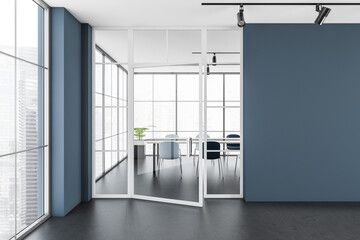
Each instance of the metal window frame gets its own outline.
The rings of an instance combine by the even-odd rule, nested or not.
[[[43,102],[42,106],[43,116],[42,114],[43,127],[42,132],[43,144],[44,145],[28,149],[18,150],[15,145],[15,151],[11,153],[1,155],[0,157],[15,155],[15,181],[17,178],[16,174],[17,170],[17,154],[42,149],[43,161],[43,190],[42,194],[43,200],[43,215],[36,219],[35,221],[19,231],[17,228],[17,183],[15,182],[15,226],[13,239],[23,239],[48,219],[51,217],[50,189],[50,153],[51,149],[50,136],[50,113],[49,94],[50,88],[49,59],[50,43],[49,39],[50,27],[50,8],[46,3],[41,0],[31,0],[43,9],[43,40],[43,52],[42,50],[43,58],[43,66],[19,57],[17,47],[18,46],[17,39],[17,22],[18,0],[14,0],[14,22],[15,24],[14,55],[13,55],[0,51],[0,54],[9,57],[14,58],[14,80],[17,81],[17,69],[18,61],[27,63],[42,69],[43,78],[42,95]],[[15,100],[16,96],[17,86],[15,82]],[[15,125],[15,139],[17,129]]]

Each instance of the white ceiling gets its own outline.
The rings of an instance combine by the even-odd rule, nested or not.
[[[158,27],[236,27],[236,14],[238,10],[238,6],[201,6],[201,2],[237,2],[239,1],[210,0],[70,0],[45,0],[51,7],[66,7],[80,22],[87,23],[95,27],[145,27],[145,28]],[[245,20],[249,23],[312,23],[317,15],[313,6],[245,6]],[[360,6],[329,6],[332,10],[326,21],[328,23],[360,23]],[[301,0],[293,1],[289,0],[285,1],[278,1],[274,0],[273,2],[316,2],[311,0],[305,1]],[[247,2],[271,2],[264,0],[248,0]],[[324,2],[344,2],[340,0],[328,0]],[[348,0],[347,2],[360,2],[360,1]]]

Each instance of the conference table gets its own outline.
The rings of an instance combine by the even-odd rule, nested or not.
[[[156,170],[157,163],[159,160],[159,146],[161,142],[170,141],[174,142],[178,142],[180,144],[186,144],[187,146],[187,157],[193,156],[192,155],[192,145],[194,144],[198,144],[200,140],[198,139],[200,138],[192,138],[188,137],[190,138],[160,138],[146,139],[143,141],[147,144],[152,144],[153,146],[153,174],[156,175]],[[240,143],[240,138],[207,138],[206,141],[215,141],[221,144],[227,144],[231,143],[233,144]],[[238,150],[231,150],[224,149],[220,150],[215,150],[213,151],[209,150],[206,152],[238,152]]]

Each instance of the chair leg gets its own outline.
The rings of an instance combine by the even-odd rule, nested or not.
[[[236,156],[235,170],[235,174],[236,172],[236,170],[239,156]]]
[[[162,159],[158,159],[157,164],[158,166],[158,170],[160,170],[161,163],[160,165],[160,163]]]
[[[223,165],[222,166],[221,161],[219,161],[219,166],[221,169],[221,174],[223,180],[224,178]],[[220,167],[220,165],[221,165],[221,166]]]
[[[158,161],[158,179],[160,176],[161,162],[163,159],[159,158]]]
[[[221,161],[219,157],[218,161],[219,173],[220,177],[221,175],[221,170],[220,163]]]
[[[182,159],[180,155],[180,167],[181,179],[182,177]]]
[[[196,174],[198,177],[199,173],[199,158],[198,158],[196,170]]]

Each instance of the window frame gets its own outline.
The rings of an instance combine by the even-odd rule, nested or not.
[[[51,217],[50,204],[50,155],[49,155],[51,146],[50,137],[50,112],[51,112],[49,100],[50,85],[49,64],[49,45],[50,21],[49,23],[50,15],[50,8],[43,0],[28,0],[33,2],[43,9],[42,22],[41,36],[42,36],[41,40],[42,46],[41,52],[42,64],[32,62],[23,58],[19,57],[17,38],[17,31],[18,27],[17,22],[17,13],[18,9],[17,0],[15,0],[14,2],[15,20],[15,41],[14,48],[15,46],[14,54],[9,54],[1,51],[0,54],[13,58],[15,61],[15,70],[14,74],[15,78],[14,80],[17,81],[18,62],[27,63],[42,69],[42,76],[38,75],[38,79],[41,79],[42,83],[41,88],[41,107],[42,114],[39,119],[42,123],[42,128],[39,132],[42,139],[42,144],[34,148],[26,149],[17,149],[16,146],[14,152],[1,155],[0,157],[11,155],[14,155],[16,160],[17,153],[18,154],[41,149],[42,159],[43,163],[42,168],[43,169],[42,174],[42,215],[33,222],[18,232],[17,225],[17,215],[16,178],[17,164],[15,159],[15,229],[13,237],[10,239],[23,239],[44,222]]]

